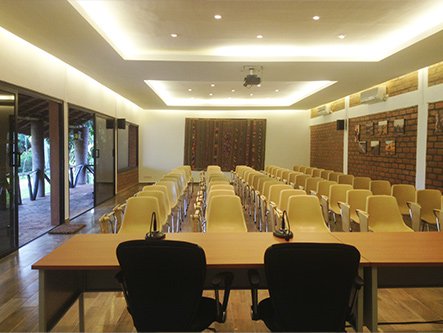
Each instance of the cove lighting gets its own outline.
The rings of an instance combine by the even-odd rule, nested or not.
[[[145,82],[163,101],[168,106],[185,106],[198,107],[202,106],[213,107],[287,107],[335,83],[337,81],[317,81],[295,82],[286,83],[287,87],[284,93],[279,93],[278,97],[272,96],[257,97],[256,94],[248,92],[241,97],[233,97],[228,95],[224,98],[212,98],[196,97],[190,98],[184,94],[178,93],[183,90],[177,88],[178,83],[173,81],[151,80],[145,80]],[[279,90],[275,89],[272,93]],[[231,82],[226,84],[233,84]],[[254,96],[254,98],[249,97]]]

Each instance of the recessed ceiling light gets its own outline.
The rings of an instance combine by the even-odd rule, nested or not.
[[[251,93],[250,92],[250,96],[253,96],[255,94]]]
[[[264,36],[260,34],[255,37],[258,39],[262,39],[263,37]]]
[[[215,83],[214,85],[213,83],[209,86],[214,87],[215,87]]]
[[[173,38],[179,37],[178,36],[178,34],[176,33],[172,33],[169,35]]]
[[[190,88],[187,90],[190,92],[193,90]]]
[[[343,39],[347,36],[343,34],[339,34],[341,35],[338,35],[339,40],[340,39]]]
[[[311,18],[315,21],[318,21],[320,18],[320,16],[316,16],[318,15],[314,16]]]
[[[215,14],[217,15],[214,15],[214,19],[219,20],[223,17],[219,14]]]
[[[213,93],[209,93],[209,96],[213,96]]]
[[[257,87],[261,87],[261,84],[258,84]]]
[[[235,92],[237,90],[233,89],[232,88],[231,92]]]
[[[275,89],[275,92],[279,92],[279,89]]]

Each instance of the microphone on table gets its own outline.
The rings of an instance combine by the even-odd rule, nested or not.
[[[273,231],[273,235],[276,237],[286,239],[284,240],[289,241],[292,237],[293,239],[293,234],[291,230],[290,229],[290,225],[286,210],[284,210],[282,216],[281,224],[280,228]],[[287,229],[286,227],[287,224]]]
[[[150,231],[146,234],[145,239],[148,240],[152,239],[156,240],[160,240],[165,238],[165,234],[157,229],[157,222],[156,213],[152,211],[150,227]]]

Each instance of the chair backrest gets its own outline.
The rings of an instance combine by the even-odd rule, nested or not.
[[[154,185],[163,185],[167,187],[167,192],[169,203],[170,201],[170,206],[173,207],[177,205],[178,201],[178,195],[177,188],[176,184],[172,181],[163,180],[158,182]]]
[[[323,179],[319,177],[312,177],[306,179],[306,183],[305,190],[307,194],[311,194],[311,191],[316,191],[317,189],[317,184],[321,181],[323,181]]]
[[[292,171],[288,169],[284,169],[281,176],[283,182],[284,181],[289,182],[289,180],[288,176],[291,171],[292,173]]]
[[[152,196],[157,198],[159,206],[157,221],[161,223],[158,227],[160,231],[163,225],[167,223],[167,219],[169,214],[169,205],[167,202],[166,193],[162,191],[158,191],[150,190],[148,191],[142,191],[137,193],[137,196]]]
[[[369,190],[370,188],[371,177],[354,177],[353,188],[356,189],[365,189]]]
[[[234,190],[234,187],[230,184],[226,182],[217,182],[213,183],[210,183],[208,187],[208,192],[209,192],[213,190],[227,189],[231,189]]]
[[[150,196],[140,196],[138,197],[131,197],[127,199],[127,203],[122,223],[118,233],[138,233],[142,235],[146,234],[150,230],[152,213],[154,212],[159,216],[159,208],[158,199],[154,197]]]
[[[321,177],[321,172],[325,169],[314,168],[312,172],[312,177]]]
[[[435,223],[435,218],[433,214],[433,209],[441,209],[441,194],[440,190],[434,189],[425,189],[423,190],[417,190],[417,203],[421,206],[421,210],[420,214],[422,219],[423,219],[429,223]]]
[[[312,177],[306,174],[300,174],[302,175],[297,175],[295,178],[295,186],[296,190],[298,188],[304,189],[306,183],[306,179]]]
[[[358,223],[359,221],[356,211],[356,209],[359,209],[364,211],[366,208],[366,200],[369,195],[372,195],[372,192],[370,190],[360,189],[351,189],[353,190],[348,190],[346,193],[346,202],[350,207],[350,219]]]
[[[416,202],[416,190],[414,186],[409,184],[394,184],[391,188],[391,195],[396,198],[398,206],[399,206],[400,212],[403,215],[408,215],[409,213],[409,208],[407,204],[408,200],[410,202]]]
[[[304,190],[296,189],[291,188],[293,189],[285,189],[280,192],[280,196],[278,201],[277,206],[281,211],[287,211],[288,207],[289,198],[292,196],[297,195],[306,195],[306,193]]]
[[[267,197],[269,202],[274,202],[272,203],[277,204],[280,197],[280,192],[287,189],[291,189],[293,188],[289,185],[281,183],[277,184],[274,184],[269,187],[269,196]]]
[[[266,279],[272,303],[277,320],[276,331],[298,331],[311,332],[315,331],[328,332],[345,332],[345,320],[349,314],[349,301],[358,270],[360,258],[360,254],[355,247],[343,244],[313,243],[286,243],[273,245],[266,250],[264,259]]]
[[[368,221],[368,227],[369,231],[382,232],[387,232],[394,231],[392,232],[412,231],[404,222],[396,200],[393,196],[387,195],[373,195],[367,197],[366,210],[369,216]]]
[[[295,182],[296,176],[300,175],[303,173],[296,171],[292,171],[294,172],[289,173],[288,178],[288,184],[295,184]]]
[[[271,185],[278,184],[282,184],[282,183],[275,179],[271,179],[273,180],[263,182],[262,185],[260,192],[260,194],[264,196],[268,199],[269,193],[269,187],[270,189]]]
[[[329,208],[330,210],[337,214],[340,214],[340,208],[338,204],[338,201],[346,202],[346,192],[349,190],[353,189],[352,185],[346,184],[334,184],[329,187],[329,196],[328,194],[329,202],[328,200]]]
[[[208,165],[206,171],[208,174],[213,173],[221,173],[222,171],[221,172],[221,167],[217,165]]]
[[[214,189],[209,192],[208,193],[206,199],[208,203],[210,201],[212,197],[219,195],[235,195],[235,193],[233,189]]]
[[[207,223],[206,230],[209,232],[247,232],[246,222],[244,217],[243,208],[239,197],[230,195],[219,195],[211,198],[206,211],[206,219]]]
[[[319,181],[317,185],[317,196],[320,200],[322,195],[327,196],[329,196],[329,189],[331,185],[338,184],[334,181],[324,180],[323,181]]]
[[[339,175],[338,178],[338,183],[341,184],[346,184],[353,185],[354,177],[355,176],[347,174],[345,175]]]
[[[291,196],[288,201],[288,207],[287,212],[291,230],[295,232],[329,232],[329,230],[325,223],[318,198],[316,196],[308,195],[297,195],[295,196]]]
[[[310,167],[306,167],[304,173],[310,176],[312,176],[312,171],[313,173],[314,168]]]
[[[344,174],[340,172],[331,172],[329,175],[328,180],[329,180],[333,181],[338,182],[338,178],[341,174],[342,175]]]
[[[320,176],[322,178],[326,180],[330,179],[329,178],[329,176],[333,171],[331,170],[322,170]]]
[[[143,192],[150,191],[160,191],[165,193],[165,198],[166,198],[168,214],[170,214],[170,212],[173,206],[171,201],[170,203],[168,188],[166,185],[162,185],[154,184],[152,185],[148,185],[143,187],[142,190]]]
[[[134,322],[134,325],[139,332],[166,331],[188,331],[192,329],[191,324],[196,315],[201,301],[206,271],[206,260],[204,250],[197,245],[189,243],[169,240],[155,241],[133,240],[119,244],[116,251],[121,270],[120,275],[129,310]]]
[[[370,183],[370,189],[374,196],[375,195],[391,195],[391,185],[389,181],[385,180],[372,180]]]

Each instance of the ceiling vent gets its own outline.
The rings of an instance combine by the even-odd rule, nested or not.
[[[387,99],[386,88],[385,86],[378,86],[367,90],[360,93],[360,101],[362,104],[365,103],[369,104],[384,101]]]
[[[328,115],[332,113],[331,109],[330,111],[330,106],[328,105],[323,105],[317,108],[317,114],[320,115]]]

